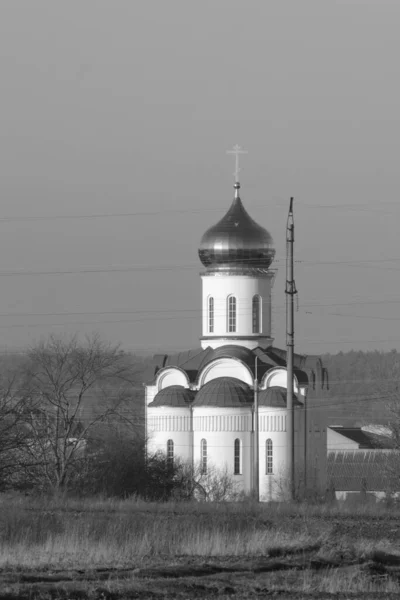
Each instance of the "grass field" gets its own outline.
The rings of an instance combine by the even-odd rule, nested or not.
[[[396,598],[400,597],[400,510],[368,505],[353,506],[261,505],[250,503],[215,504],[207,503],[176,503],[154,504],[133,500],[120,501],[90,500],[36,499],[22,497],[0,496],[0,599],[34,598],[144,598],[234,598],[238,600],[257,597],[302,598]]]

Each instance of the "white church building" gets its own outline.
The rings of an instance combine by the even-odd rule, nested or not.
[[[275,253],[271,234],[251,218],[243,206],[240,196],[240,183],[235,181],[233,202],[227,213],[220,221],[205,232],[200,243],[199,256],[204,269],[201,273],[202,289],[202,335],[197,349],[170,355],[155,355],[145,386],[147,453],[164,452],[170,461],[180,459],[200,468],[203,473],[212,468],[230,474],[240,490],[249,494],[254,492],[256,478],[254,464],[259,464],[259,497],[261,501],[280,500],[285,486],[287,463],[287,390],[286,351],[274,347],[271,332],[271,295],[275,272],[271,267]],[[294,354],[294,409],[295,437],[294,441],[296,493],[323,493],[326,488],[326,464],[327,446],[323,404],[327,397],[327,375],[319,358]],[[255,443],[258,411],[258,451]],[[256,412],[254,402],[256,392],[258,399]]]

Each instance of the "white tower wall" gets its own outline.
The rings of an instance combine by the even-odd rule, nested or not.
[[[252,349],[258,346],[266,347],[272,343],[271,332],[271,294],[274,277],[274,271],[257,274],[233,274],[229,275],[215,272],[202,274],[202,333],[201,344],[203,348],[210,346],[214,348],[231,343]],[[236,332],[228,332],[228,296],[234,296],[236,300]],[[261,302],[261,315],[259,332],[253,332],[253,298],[256,294],[260,296]],[[214,298],[214,316],[213,331],[210,331],[209,297]]]
[[[248,467],[253,464],[252,457],[252,413],[250,408],[229,408],[202,406],[193,408],[193,457],[195,466],[201,466],[201,440],[207,440],[207,463],[208,469],[214,468],[228,474],[237,485],[237,491],[251,492],[252,469]],[[236,438],[240,440],[240,473],[235,475],[235,452],[234,447]]]
[[[148,437],[147,448],[149,453],[152,454],[159,451],[167,455],[167,444],[168,440],[172,440],[174,444],[174,458],[179,458],[184,461],[191,461],[192,457],[192,430],[191,409],[186,407],[157,406],[159,407],[147,407],[147,433]]]
[[[259,467],[260,501],[281,501],[285,499],[288,487],[287,470],[287,408],[259,407]],[[295,485],[297,494],[302,491],[304,476],[304,414],[303,407],[296,407],[294,411],[295,435],[295,466],[296,480]],[[267,440],[272,441],[272,473],[268,467],[268,459]]]
[[[259,407],[259,475],[260,501],[282,500],[284,489],[286,473],[286,428],[287,410],[278,408],[266,407]],[[271,440],[272,446],[272,472],[268,472],[267,465],[267,440]]]

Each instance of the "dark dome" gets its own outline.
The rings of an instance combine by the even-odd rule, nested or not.
[[[197,393],[193,406],[207,406],[230,407],[239,407],[249,405],[253,400],[253,393],[249,386],[244,382],[238,379],[231,377],[221,377],[212,380],[205,384]]]
[[[147,406],[152,407],[163,406],[184,407],[188,407],[193,401],[195,394],[192,390],[183,387],[179,385],[174,385],[164,388],[158,392],[152,402]]]
[[[287,408],[287,389],[279,386],[273,386],[259,392],[258,401],[259,406],[273,407],[280,408]],[[293,405],[296,406],[302,406],[302,405],[293,394]]]
[[[235,183],[235,198],[230,208],[224,217],[215,225],[207,230],[201,240],[199,251],[200,260],[205,267],[222,270],[242,269],[247,267],[254,268],[268,269],[275,255],[272,238],[268,231],[256,223],[249,215],[243,206],[238,191],[241,184]]]

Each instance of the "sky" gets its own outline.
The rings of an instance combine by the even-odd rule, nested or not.
[[[0,13],[0,349],[10,351],[31,345],[49,334],[99,333],[106,339],[128,350],[168,350],[196,347],[201,333],[201,267],[197,252],[202,233],[224,215],[232,202],[234,159],[225,152],[237,143],[249,152],[241,160],[241,197],[249,214],[272,233],[276,247],[273,328],[276,346],[285,345],[285,230],[289,198],[295,196],[295,271],[299,306],[295,314],[296,350],[302,353],[400,349],[400,260],[399,233],[400,79],[398,75],[400,2],[385,0],[105,0],[55,2],[51,0],[1,0]]]

